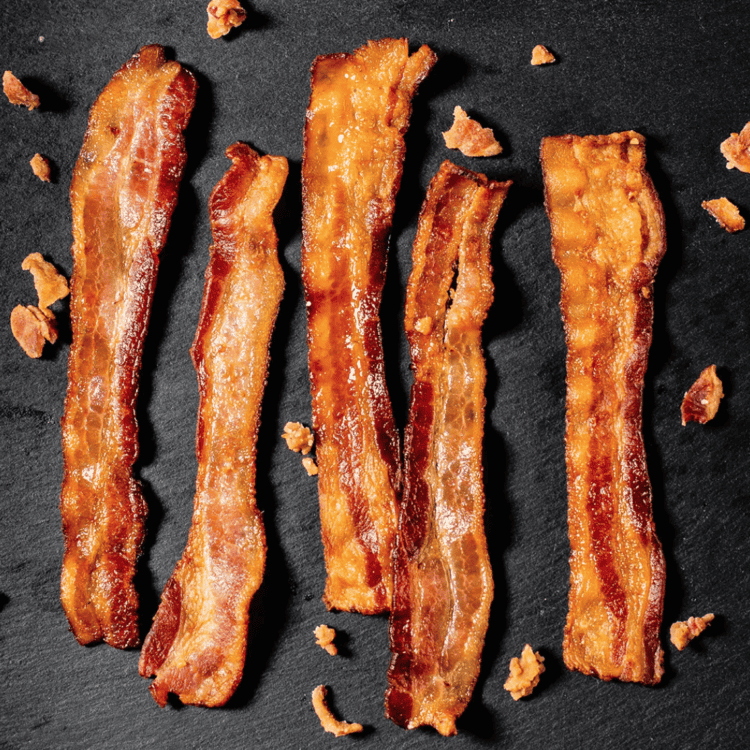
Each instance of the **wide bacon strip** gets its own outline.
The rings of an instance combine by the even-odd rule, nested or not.
[[[327,572],[324,601],[329,608],[372,614],[389,610],[392,593],[392,554],[397,520],[397,498],[400,488],[399,442],[385,382],[379,312],[385,274],[388,237],[405,154],[404,135],[409,123],[412,97],[437,58],[427,46],[409,56],[407,39],[382,39],[350,53],[317,57],[312,67],[312,91],[306,118],[303,167],[303,237],[302,270],[308,309],[308,337],[313,419],[316,434],[321,522]]]
[[[185,550],[163,592],[161,603],[141,654],[139,670],[143,677],[157,675],[149,690],[159,705],[164,706],[171,691],[184,703],[211,706],[224,705],[240,682],[245,659],[250,601],[262,582],[266,553],[265,531],[255,495],[256,449],[262,398],[267,375],[269,345],[285,283],[277,254],[277,239],[272,216],[289,172],[285,157],[260,156],[245,144],[235,143],[226,152],[233,163],[210,196],[210,216],[214,238],[198,328],[191,352],[197,372],[200,396],[196,443],[198,466],[193,518]]]
[[[490,259],[490,239],[497,216],[511,183],[498,183],[446,161],[432,180],[421,213],[413,251],[413,267],[407,289],[405,326],[410,345],[414,375],[409,418],[405,439],[405,491],[400,511],[394,570],[395,586],[390,628],[391,657],[385,713],[398,724],[409,729],[430,724],[444,735],[456,734],[455,721],[469,703],[477,677],[493,593],[493,583],[484,530],[484,498],[482,466],[486,371],[481,346],[481,329],[493,296]]]
[[[608,679],[655,684],[661,679],[663,654],[659,639],[665,581],[665,562],[652,517],[652,498],[642,434],[642,392],[652,334],[654,277],[666,247],[663,210],[645,166],[644,137],[631,131],[604,136],[562,136],[543,139],[541,149],[546,205],[551,225],[553,258],[561,273],[561,307],[568,349],[567,364],[566,458],[568,478],[568,523],[571,548],[569,609],[564,639],[564,661],[569,668]]]
[[[138,597],[132,581],[142,543],[147,509],[139,484],[131,474],[138,452],[135,410],[142,351],[156,280],[159,254],[165,242],[186,158],[183,134],[194,104],[197,85],[193,76],[176,62],[167,62],[159,45],[144,47],[114,75],[92,107],[87,130],[71,183],[74,268],[71,287],[72,342],[68,368],[69,381],[63,421],[64,478],[60,500],[65,547],[61,580],[61,601],[75,637],[83,644],[103,640],[119,649],[139,644]]]

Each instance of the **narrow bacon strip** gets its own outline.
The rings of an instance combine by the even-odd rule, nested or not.
[[[398,537],[394,563],[395,588],[390,628],[392,658],[388,674],[389,687],[386,696],[386,714],[396,723],[409,729],[430,724],[444,735],[456,734],[455,721],[468,704],[477,678],[493,593],[493,583],[483,523],[484,507],[482,455],[485,367],[481,346],[481,328],[493,297],[490,260],[490,236],[511,182],[498,183],[445,161],[431,182],[420,217],[413,253],[413,268],[407,289],[405,326],[410,345],[414,373],[409,420],[405,440],[405,491],[399,515]]]
[[[61,600],[75,638],[82,644],[103,640],[119,648],[139,645],[138,598],[132,581],[142,542],[147,508],[138,482],[131,475],[138,452],[135,412],[141,357],[158,267],[158,255],[165,242],[186,158],[183,135],[195,100],[196,79],[176,62],[166,62],[162,47],[155,45],[143,48],[116,73],[92,107],[87,131],[70,188],[73,217],[73,273],[71,289],[72,344],[69,359],[69,382],[63,422],[64,475],[61,508],[65,546],[61,585]]]
[[[646,169],[644,138],[631,131],[604,136],[562,136],[543,139],[541,150],[546,206],[551,225],[553,257],[562,278],[561,308],[568,347],[567,364],[566,456],[568,479],[571,582],[563,657],[568,668],[610,679],[654,684],[661,679],[663,653],[659,640],[665,581],[665,562],[652,518],[652,498],[642,435],[642,392],[652,332],[654,275],[666,248],[662,207]]]
[[[282,193],[289,169],[285,157],[260,156],[244,144],[236,143],[226,151],[233,163],[211,194],[210,212],[214,241],[207,273],[201,314],[192,354],[198,377],[200,397],[196,443],[198,466],[193,519],[185,551],[166,586],[152,628],[146,638],[138,667],[142,677],[157,675],[149,690],[159,705],[164,706],[169,692],[176,694],[183,703],[210,706],[222,705],[231,697],[241,678],[245,659],[250,602],[262,581],[266,554],[265,530],[255,497],[256,447],[262,398],[267,375],[269,344],[285,284],[277,253],[277,238],[271,215]]]
[[[407,40],[386,39],[369,43],[353,53],[317,57],[312,68],[312,91],[306,119],[303,167],[303,235],[302,270],[308,309],[308,341],[314,430],[316,434],[322,535],[328,576],[323,599],[328,608],[372,614],[389,610],[392,592],[391,556],[396,532],[397,497],[400,489],[399,443],[385,382],[379,312],[386,267],[386,249],[405,151],[404,138],[411,112],[411,98],[437,58],[427,46],[410,56]]]

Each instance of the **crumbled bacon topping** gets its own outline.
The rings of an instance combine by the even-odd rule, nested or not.
[[[50,182],[51,174],[51,168],[48,159],[38,153],[37,152],[29,162],[34,173],[41,181]]]
[[[490,128],[484,128],[476,121],[468,117],[467,113],[458,105],[454,109],[454,121],[452,127],[447,131],[443,132],[446,147],[459,150],[465,155],[471,157],[492,156],[502,153],[502,148],[495,138],[493,132]]]
[[[208,33],[211,38],[216,39],[227,34],[232,28],[241,25],[245,20],[247,15],[239,0],[211,0],[207,8],[208,19],[207,28]]]
[[[522,697],[528,696],[539,683],[540,675],[546,670],[543,664],[544,658],[537,652],[535,653],[530,645],[526,643],[520,659],[516,657],[512,658],[510,664],[510,675],[504,685],[505,689],[510,692],[513,699],[517,701]]]
[[[702,202],[702,207],[707,210],[726,231],[733,233],[742,230],[745,226],[745,220],[741,215],[737,206],[724,197]]]
[[[724,394],[721,380],[716,373],[716,365],[711,365],[703,370],[696,381],[685,394],[681,407],[682,425],[684,426],[690,421],[695,421],[704,424],[714,418],[718,410],[720,402]]]
[[[326,697],[327,689],[324,685],[320,685],[314,689],[312,696],[312,704],[324,730],[338,737],[354,733],[358,733],[363,731],[363,725],[356,723],[351,723],[337,720],[333,715],[326,703]]]
[[[317,644],[331,655],[337,655],[338,651],[337,647],[333,642],[336,636],[336,630],[324,624],[322,624],[315,628],[314,634],[315,634]]]
[[[290,450],[307,455],[313,447],[314,441],[314,436],[310,429],[297,422],[286,422],[282,436],[286,440],[287,446]]]
[[[310,457],[306,457],[302,459],[302,465],[306,470],[309,476],[317,475],[319,471],[317,466],[314,460]]]
[[[15,75],[11,71],[6,70],[3,75],[3,91],[11,104],[22,106],[26,106],[28,110],[32,110],[40,106],[40,98],[27,89]]]
[[[12,310],[10,322],[13,335],[28,356],[32,358],[40,358],[46,340],[53,344],[57,339],[57,329],[54,316],[51,312],[41,310],[35,306],[28,306],[18,305]]]
[[[537,66],[555,63],[555,56],[543,45],[537,45],[532,49],[531,65]]]
[[[743,128],[740,133],[731,133],[730,137],[721,143],[720,148],[722,153],[727,161],[727,169],[736,168],[744,172],[750,172],[750,121]]]
[[[28,255],[22,262],[22,269],[31,272],[38,297],[38,306],[45,311],[53,304],[69,294],[69,289],[67,281],[57,270],[53,264],[45,260],[40,253],[35,252]]]
[[[687,621],[679,621],[674,623],[670,628],[670,638],[672,642],[678,650],[683,650],[689,642],[703,632],[714,618],[714,614],[710,613],[700,617],[689,617]]]

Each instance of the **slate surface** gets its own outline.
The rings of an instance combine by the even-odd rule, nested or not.
[[[186,539],[192,505],[197,388],[188,352],[196,328],[210,236],[206,208],[209,191],[229,164],[222,152],[235,139],[290,158],[291,175],[277,218],[287,289],[275,335],[260,441],[258,491],[269,537],[268,575],[254,607],[245,680],[226,710],[157,708],[137,672],[138,653],[75,644],[57,600],[62,543],[57,504],[61,473],[60,434],[69,334],[40,361],[29,361],[0,324],[1,419],[0,525],[0,746],[10,748],[323,748],[350,742],[364,748],[480,748],[738,748],[747,743],[750,519],[747,490],[750,362],[750,232],[728,235],[700,208],[701,200],[726,194],[750,217],[750,176],[726,170],[717,145],[750,118],[746,94],[750,65],[746,42],[750,14],[745,2],[410,2],[252,1],[248,23],[222,41],[206,36],[204,1],[42,0],[22,7],[5,1],[0,8],[0,62],[42,95],[44,109],[30,113],[0,101],[0,233],[2,318],[17,304],[33,302],[32,278],[19,267],[25,254],[38,250],[70,274],[70,223],[67,190],[91,103],[117,68],[144,43],[160,42],[197,74],[201,91],[188,134],[189,164],[162,265],[145,353],[140,397],[141,457],[137,470],[152,510],[140,581],[145,626]],[[408,357],[401,328],[403,299],[417,214],[428,181],[444,157],[514,182],[494,240],[496,300],[486,327],[488,362],[486,454],[487,528],[497,589],[479,684],[455,739],[441,740],[430,729],[406,733],[383,718],[382,703],[388,655],[386,619],[327,613],[320,600],[324,576],[315,484],[278,436],[286,419],[309,420],[303,302],[299,275],[301,131],[309,87],[308,67],[317,54],[352,50],[369,39],[389,35],[431,45],[441,58],[415,101],[402,189],[399,195],[383,314],[389,381],[397,419],[403,427],[409,383]],[[564,343],[558,308],[559,276],[551,260],[537,154],[542,135],[603,133],[630,128],[647,135],[649,165],[667,216],[669,249],[657,278],[655,335],[646,385],[645,432],[658,528],[669,563],[664,635],[673,620],[712,611],[719,617],[701,640],[680,654],[667,645],[666,675],[660,688],[605,683],[565,671],[560,653],[568,577],[563,453]],[[498,158],[474,161],[445,150],[440,136],[458,103],[496,130],[506,151]],[[718,419],[706,427],[679,425],[679,399],[702,368],[717,363],[727,391]],[[534,698],[515,704],[502,688],[509,660],[528,641],[545,654],[548,669]],[[320,681],[330,685],[339,714],[368,726],[365,736],[337,741],[322,732],[310,706],[309,693]],[[323,621],[344,633],[345,656],[333,659],[314,645],[311,631]],[[56,165],[53,185],[37,182],[27,163],[38,150]],[[547,69],[529,66],[531,48],[546,43],[560,61]]]

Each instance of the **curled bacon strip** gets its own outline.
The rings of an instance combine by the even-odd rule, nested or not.
[[[610,679],[654,684],[661,679],[663,653],[659,639],[665,581],[665,562],[652,517],[652,498],[642,435],[642,393],[653,319],[653,280],[666,246],[662,207],[645,167],[644,137],[632,131],[604,136],[565,136],[544,138],[541,149],[546,205],[551,225],[553,258],[562,276],[561,308],[568,347],[567,370],[566,455],[568,479],[568,520],[571,548],[569,609],[564,640],[564,659],[568,668]]]
[[[268,349],[284,287],[283,273],[277,255],[277,237],[271,217],[289,173],[285,157],[260,156],[245,144],[235,143],[226,152],[233,163],[210,196],[210,215],[214,239],[207,273],[201,314],[192,353],[198,376],[200,399],[196,443],[198,465],[193,520],[185,550],[164,590],[161,603],[142,650],[138,671],[145,677],[157,675],[149,690],[159,705],[164,706],[169,692],[175,693],[184,703],[208,706],[222,705],[231,697],[241,678],[245,659],[249,605],[263,578],[266,552],[265,530],[255,499],[256,447],[262,397],[267,375]]]
[[[409,122],[413,94],[437,58],[427,46],[410,56],[407,40],[382,39],[350,53],[317,57],[312,68],[312,91],[306,119],[303,167],[303,235],[302,270],[308,309],[308,341],[314,429],[316,434],[321,522],[328,578],[323,599],[329,608],[372,614],[389,610],[392,592],[391,556],[396,530],[396,499],[400,488],[399,443],[385,382],[379,312],[385,274],[387,244],[405,150],[403,137]]]
[[[493,593],[493,583],[483,523],[482,452],[485,368],[481,347],[481,328],[493,296],[490,260],[490,239],[497,216],[511,183],[499,183],[446,161],[432,180],[421,213],[413,251],[413,268],[407,289],[405,326],[410,345],[414,373],[409,420],[405,438],[405,491],[399,514],[398,538],[394,561],[394,595],[390,629],[392,658],[388,674],[389,687],[386,696],[386,714],[396,723],[409,729],[430,724],[444,735],[456,734],[455,721],[468,704],[477,678]]]
[[[119,649],[139,644],[138,597],[132,582],[143,538],[147,507],[131,469],[138,453],[135,407],[142,351],[157,274],[158,255],[165,242],[186,158],[183,135],[195,100],[196,80],[176,62],[166,62],[161,46],[145,46],[115,74],[92,107],[87,131],[70,187],[73,221],[73,272],[71,288],[72,344],[69,357],[68,387],[63,424],[64,477],[60,499],[65,546],[61,582],[61,600],[75,638],[82,644],[103,640]]]

